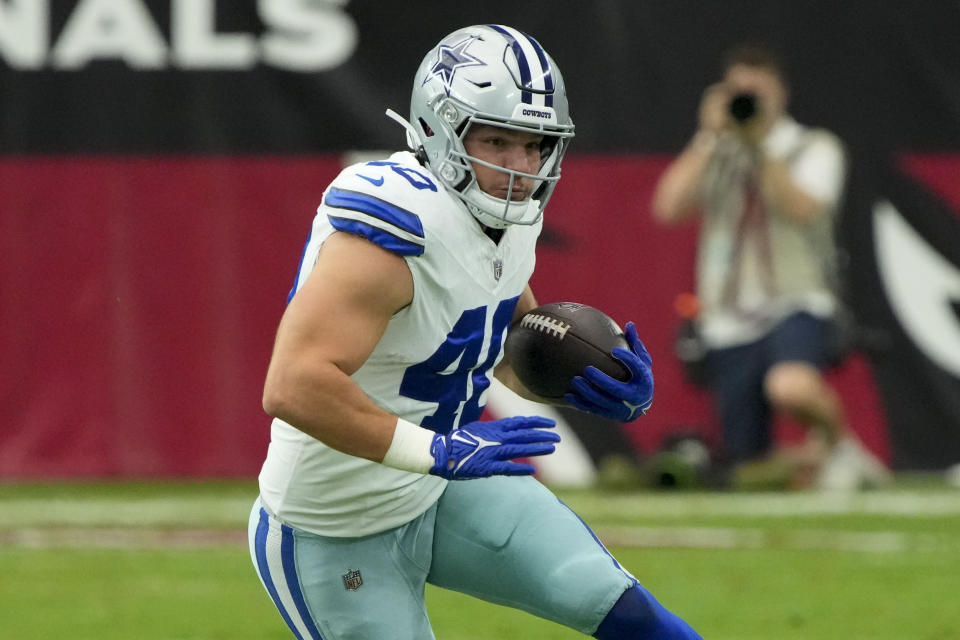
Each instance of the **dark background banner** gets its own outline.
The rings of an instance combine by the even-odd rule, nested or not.
[[[393,122],[381,117],[386,106],[405,114],[414,70],[441,35],[466,24],[502,21],[535,35],[559,63],[565,75],[577,130],[576,152],[675,152],[690,134],[702,88],[717,79],[720,55],[730,44],[746,39],[767,41],[781,50],[794,84],[793,109],[803,120],[839,131],[852,146],[881,150],[955,151],[960,145],[957,89],[960,7],[956,2],[705,1],[633,2],[626,0],[527,2],[489,0],[482,3],[262,0],[4,0],[0,36],[4,98],[0,146],[6,153],[111,152],[283,153],[395,147],[398,137]]]
[[[847,205],[839,224],[848,296],[863,330],[857,354],[832,375],[842,391],[854,425],[870,447],[902,469],[937,469],[960,460],[960,51],[958,3],[788,2],[487,2],[473,6],[428,2],[310,2],[306,0],[8,0],[0,3],[0,243],[0,399],[7,419],[0,433],[0,476],[254,474],[262,458],[268,429],[258,398],[272,339],[314,209],[323,189],[354,150],[395,149],[403,132],[382,114],[387,107],[406,113],[413,70],[438,38],[456,27],[477,22],[506,22],[538,37],[565,74],[577,135],[551,208],[534,284],[540,300],[574,299],[607,309],[618,321],[637,320],[657,364],[657,408],[627,433],[641,450],[655,449],[663,435],[682,427],[715,434],[714,417],[702,392],[685,384],[671,352],[674,295],[691,287],[695,226],[666,230],[652,223],[647,206],[656,176],[692,134],[700,92],[718,77],[721,51],[744,38],[774,43],[785,57],[797,120],[834,129],[849,146],[853,170]]]

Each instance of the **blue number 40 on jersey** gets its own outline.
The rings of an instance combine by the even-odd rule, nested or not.
[[[481,395],[490,385],[488,374],[500,354],[505,334],[520,296],[500,301],[493,314],[490,336],[484,336],[488,309],[484,306],[464,311],[439,348],[426,360],[407,369],[401,382],[400,394],[406,397],[439,404],[436,411],[422,420],[421,426],[444,434],[458,424],[466,424],[479,418],[483,408],[479,403]],[[485,341],[489,345],[483,363],[479,361]],[[453,372],[444,372],[456,362],[458,366]]]

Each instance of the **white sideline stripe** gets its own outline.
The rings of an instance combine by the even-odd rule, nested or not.
[[[765,530],[753,528],[603,526],[594,528],[597,535],[607,547],[648,548],[823,550],[872,553],[933,552],[955,552],[953,538],[942,534],[887,531],[857,532],[820,529],[780,530]],[[248,545],[246,532],[241,530],[162,530],[127,528],[94,529],[82,528],[52,529],[24,528],[0,532],[0,548],[18,547],[37,550],[58,548],[73,549],[169,549],[244,548]],[[268,563],[275,585],[289,611],[296,612],[285,583],[279,545],[279,535],[271,533],[278,539],[269,541],[267,547]]]
[[[92,498],[82,497],[72,498],[10,499],[0,500],[0,523],[28,526],[41,524],[111,526],[121,527],[138,526],[161,526],[168,525],[180,528],[208,529],[212,525],[234,526],[245,521],[257,496],[254,492],[250,496],[222,497],[106,498]]]
[[[936,552],[952,550],[948,541],[934,534],[922,534],[888,531],[864,532],[849,532],[830,530],[807,530],[775,531],[756,529],[714,528],[700,528],[604,527],[595,529],[598,536],[608,546],[642,548],[744,549],[830,550],[846,552],[889,553],[920,551]]]
[[[639,517],[647,516],[664,517],[735,516],[780,518],[784,517],[857,514],[866,515],[930,516],[935,517],[960,515],[960,492],[950,489],[937,493],[906,491],[876,492],[831,492],[800,494],[776,493],[743,494],[731,493],[709,493],[678,495],[653,494],[609,495],[600,500],[590,499],[581,506],[575,495],[564,499],[587,520],[600,519],[605,515],[620,517],[626,513]]]
[[[640,493],[626,495],[606,494],[600,500],[589,495],[565,494],[560,497],[589,522],[622,518],[623,514],[639,517],[687,517],[714,516],[783,517],[856,514],[946,517],[960,515],[960,491],[948,488],[940,491],[882,491],[847,494],[841,493],[800,494],[768,493],[749,494],[721,493],[684,494]],[[247,497],[113,498],[83,498],[63,499],[11,498],[0,500],[0,529],[46,526],[128,528],[133,526],[207,530],[212,526],[244,527],[255,495]],[[564,439],[556,453],[543,458],[567,467],[568,475],[564,476],[559,469],[544,469],[543,480],[551,485],[551,477],[563,478],[559,483],[574,487],[590,481],[596,473],[582,445],[564,424],[561,434]]]
[[[248,546],[246,531],[240,530],[187,529],[169,530],[131,528],[21,528],[9,530],[0,530],[0,547],[16,547],[32,549],[66,548],[75,549],[198,549],[220,547]]]

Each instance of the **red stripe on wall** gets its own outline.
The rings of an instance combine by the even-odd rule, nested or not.
[[[122,476],[126,477],[255,475],[264,456],[270,426],[260,406],[261,387],[276,327],[320,194],[342,167],[338,157],[86,157],[0,158],[0,248],[0,393],[6,421],[0,433],[0,477]],[[684,383],[672,352],[673,296],[692,287],[695,226],[669,230],[655,225],[646,210],[653,184],[667,158],[630,156],[572,157],[566,161],[563,178],[547,213],[547,229],[533,282],[539,301],[574,300],[602,308],[619,321],[635,320],[656,364],[657,394],[653,412],[628,428],[638,447],[650,449],[673,428],[695,425],[714,433],[708,397]],[[860,368],[841,381],[846,398],[858,408],[857,425],[873,448],[884,453],[885,433],[868,375]]]
[[[910,175],[930,188],[951,205],[955,215],[960,218],[960,161],[960,154],[951,153],[941,154],[906,154],[900,158],[900,166]]]
[[[0,316],[3,363],[2,394],[6,425],[0,438],[0,476],[118,475],[247,475],[258,470],[268,438],[267,420],[260,407],[260,391],[273,336],[312,216],[325,184],[340,170],[337,158],[66,158],[0,160],[0,200],[3,204],[2,310]]]

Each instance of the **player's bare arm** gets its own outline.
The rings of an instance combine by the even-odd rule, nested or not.
[[[697,214],[700,203],[701,182],[705,171],[715,149],[721,132],[729,127],[729,116],[726,108],[730,95],[729,89],[722,83],[716,83],[705,90],[701,102],[699,112],[700,125],[698,131],[683,150],[670,164],[656,185],[651,205],[654,216],[661,222],[668,224],[680,223]]]
[[[765,157],[761,165],[761,182],[766,196],[775,206],[775,210],[781,212],[796,224],[812,224],[827,208],[827,204],[815,198],[809,194],[795,182],[785,161],[777,158]]]
[[[350,377],[367,359],[382,335],[390,318],[412,300],[414,282],[404,259],[349,233],[335,232],[325,241],[313,271],[289,304],[280,323],[264,389],[263,406],[267,413],[283,420],[339,451],[379,462],[390,445],[397,418],[376,406]]]

